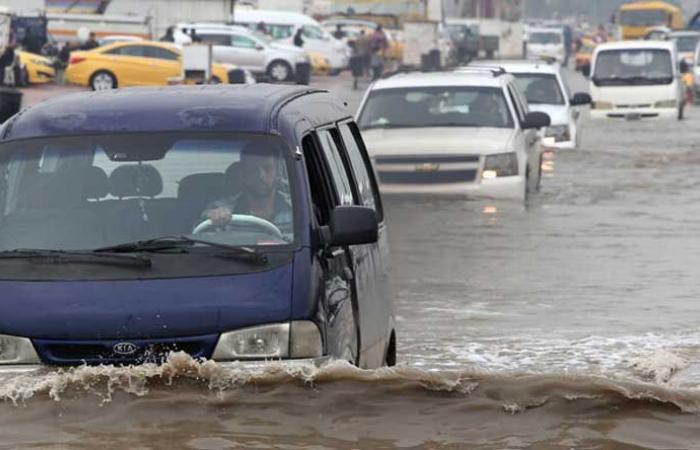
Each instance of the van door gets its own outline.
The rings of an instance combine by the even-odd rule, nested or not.
[[[314,249],[312,273],[319,274],[322,281],[319,304],[321,311],[319,315],[325,321],[327,353],[332,356],[357,364],[359,352],[359,324],[355,318],[357,314],[356,296],[353,271],[348,247],[321,248]],[[302,142],[305,163],[310,185],[312,208],[314,212],[313,220],[317,232],[328,225],[331,211],[339,205],[353,205],[352,188],[339,160],[338,150],[328,130],[322,130],[306,137]]]
[[[356,204],[374,209],[379,220],[379,230],[377,243],[350,247],[352,263],[355,274],[355,285],[358,300],[362,350],[360,363],[361,367],[377,367],[386,363],[391,364],[395,363],[395,348],[390,349],[390,334],[394,327],[393,320],[393,306],[390,282],[390,262],[388,238],[381,202],[369,157],[364,149],[359,131],[355,123],[350,120],[338,124],[338,132],[335,136],[339,139],[339,145],[350,173]]]

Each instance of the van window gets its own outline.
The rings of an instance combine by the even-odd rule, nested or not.
[[[251,49],[256,47],[256,41],[247,37],[239,35],[232,35],[232,46],[238,48],[247,48]]]
[[[674,70],[670,51],[663,49],[619,49],[601,51],[596,57],[594,74],[592,79],[595,84],[599,86],[642,85],[669,84],[673,82],[674,76]]]
[[[339,130],[341,138],[350,162],[355,179],[355,183],[359,197],[359,202],[363,205],[376,210],[377,199],[371,178],[371,169],[363,157],[362,153],[351,128],[348,123],[339,125]]]
[[[322,40],[325,38],[323,31],[320,27],[316,26],[304,25],[302,31],[303,29],[303,37],[311,39]]]
[[[302,144],[305,165],[309,182],[310,191],[312,203],[312,209],[318,225],[323,226],[327,225],[330,219],[330,213],[335,205],[333,190],[330,180],[325,175],[328,171],[323,161],[322,152],[315,141],[313,136],[309,135],[303,139]]]
[[[350,180],[344,163],[339,151],[329,130],[322,130],[317,133],[321,146],[331,174],[337,195],[338,205],[353,205],[353,195]]]
[[[229,35],[221,34],[212,34],[198,33],[197,35],[201,40],[202,42],[206,43],[210,43],[214,45],[227,46],[231,46],[231,38]]]

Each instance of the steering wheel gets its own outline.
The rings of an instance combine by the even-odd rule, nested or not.
[[[266,232],[283,241],[286,240],[278,227],[271,222],[261,218],[252,215],[232,214],[228,224],[242,226],[253,226],[262,229]],[[192,234],[196,235],[206,231],[206,230],[217,227],[210,219],[206,219],[195,227]]]

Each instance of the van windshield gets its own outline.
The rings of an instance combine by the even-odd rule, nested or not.
[[[660,49],[621,49],[601,51],[596,58],[593,79],[595,84],[600,86],[609,85],[636,85],[669,84],[673,81],[674,73],[671,54],[668,50]]]
[[[528,43],[535,44],[558,44],[562,43],[562,36],[560,33],[546,32],[534,32],[529,34],[528,39]]]
[[[22,248],[37,248],[51,250],[86,250],[166,236],[186,236],[234,246],[283,246],[294,242],[295,232],[288,154],[279,137],[238,134],[156,134],[114,134],[36,139],[0,144],[0,251]],[[216,210],[221,217],[211,217]]]
[[[666,25],[668,16],[666,12],[661,10],[646,9],[648,10],[634,10],[622,11],[620,15],[620,23],[624,26],[643,26]]]
[[[381,128],[451,127],[483,127],[514,128],[514,123],[502,91],[498,88],[469,86],[449,86],[445,87],[423,87],[374,90],[369,97],[359,119],[360,129]]]

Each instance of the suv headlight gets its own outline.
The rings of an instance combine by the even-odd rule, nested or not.
[[[677,105],[676,99],[671,99],[673,100],[660,101],[655,103],[654,106],[656,108],[675,108]]]
[[[38,364],[41,362],[30,339],[26,338],[4,335],[0,335],[0,365],[19,364]]]
[[[311,321],[295,321],[290,323],[271,324],[222,333],[213,354],[212,358],[217,361],[228,361],[241,359],[309,358],[322,356],[322,346],[321,337],[318,327]]]
[[[491,179],[499,177],[514,176],[518,175],[518,161],[517,154],[513,152],[507,153],[489,155],[486,156],[484,165],[484,169],[482,174],[482,178],[487,179]]]
[[[551,126],[546,129],[545,137],[549,137],[554,138],[555,142],[562,142],[571,140],[570,131],[568,125],[559,125],[555,126]]]

